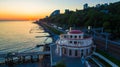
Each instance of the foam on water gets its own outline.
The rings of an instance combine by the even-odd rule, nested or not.
[[[1,21],[0,22],[0,53],[13,52],[18,52],[33,51],[43,51],[43,47],[39,48],[35,48],[36,45],[40,44],[49,43],[53,41],[51,40],[53,39],[49,38],[46,40],[47,37],[44,37],[49,35],[48,33],[44,33],[44,31],[42,28],[43,27],[40,27],[36,24],[34,24],[30,21],[3,21],[5,22]],[[45,36],[43,37],[35,38],[37,37],[35,36]],[[3,60],[1,57],[0,60]],[[43,33],[41,33],[42,31]],[[44,42],[45,41],[47,42]]]

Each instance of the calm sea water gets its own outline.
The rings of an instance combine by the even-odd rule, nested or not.
[[[36,24],[33,24],[32,21],[0,21],[0,53],[9,52],[16,52],[31,51],[41,51],[43,50],[42,46],[41,48],[36,48],[34,47],[38,44],[48,43],[52,42],[52,39],[50,38],[44,37],[39,37],[41,36],[46,36],[50,35],[48,33],[44,33],[44,30]],[[36,36],[40,36],[38,37],[40,38],[36,38]]]

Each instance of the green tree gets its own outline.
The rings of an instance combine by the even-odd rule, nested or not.
[[[107,31],[110,32],[110,22],[104,22],[103,24],[103,28]]]
[[[64,64],[61,60],[61,62],[58,62],[56,65],[56,67],[66,67],[65,62]]]

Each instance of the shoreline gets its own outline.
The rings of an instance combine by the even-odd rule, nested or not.
[[[0,66],[5,67],[12,66],[21,65],[28,64],[32,64],[37,63],[43,65],[44,65],[46,64],[43,64],[47,62],[48,64],[50,59],[47,57],[51,55],[40,55],[39,60],[38,62],[36,58],[33,58],[34,61],[31,61],[31,58],[27,58],[30,56],[27,57],[27,55],[25,59],[27,60],[25,62],[21,62],[21,60],[19,63],[19,59],[15,60],[14,58],[15,63],[14,61],[12,65],[10,65],[6,64],[4,60],[1,64],[0,62]],[[50,48],[47,47],[49,46],[44,46],[42,51],[46,51],[47,49],[47,52]],[[44,30],[45,31],[44,27],[41,26]],[[49,33],[51,35],[48,31],[47,33]],[[32,67],[31,65],[30,67]],[[47,67],[49,67],[48,65]],[[49,63],[49,65],[50,65],[50,64]],[[18,66],[18,67],[19,67],[20,66]],[[46,67],[47,66],[45,66],[45,67]]]
[[[113,59],[112,61],[111,59],[107,58],[108,59],[113,62],[115,63],[115,62],[117,63],[119,65],[119,62],[118,63],[116,62],[117,60],[118,61],[120,61],[113,57],[110,58],[113,58]],[[39,23],[36,24],[42,24],[42,23],[47,25],[46,21],[45,23],[43,22]],[[107,56],[103,55],[101,51],[99,52],[97,52],[104,56],[106,57]],[[55,39],[55,36],[51,37],[54,39]],[[110,54],[105,53],[108,55]],[[51,27],[50,25],[49,27]],[[56,35],[56,34],[55,33],[55,35]],[[58,36],[58,35],[57,34],[57,36]],[[114,61],[113,60],[114,60],[116,60]]]

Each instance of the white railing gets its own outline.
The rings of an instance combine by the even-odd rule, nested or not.
[[[58,40],[56,43],[60,45],[72,46],[77,47],[82,47],[91,45],[93,43],[92,40],[93,39],[88,38],[90,39],[88,39],[82,40],[84,39],[80,40],[68,40],[62,39],[63,40]],[[72,43],[69,42],[71,41]],[[76,43],[75,44],[75,42],[76,42]]]

